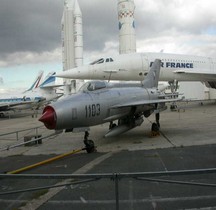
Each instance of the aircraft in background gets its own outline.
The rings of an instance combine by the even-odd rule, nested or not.
[[[61,95],[56,94],[55,87],[58,87],[54,84],[55,80],[54,73],[50,73],[45,79],[46,80],[42,81],[43,72],[40,72],[29,89],[21,93],[15,92],[17,93],[1,94],[0,95],[0,116],[3,116],[5,111],[11,111],[9,110],[15,111],[29,109],[37,109],[41,106],[53,100],[58,99]]]
[[[62,93],[57,93],[56,89],[59,87],[63,86],[63,84],[56,84],[56,79],[55,74],[57,73],[53,72],[50,72],[46,77],[39,85],[37,88],[34,88],[30,91],[28,91],[37,95],[41,95],[41,97],[45,98],[45,102],[47,103],[51,101],[57,100],[59,98],[64,94]]]
[[[33,90],[38,88],[40,85],[42,81],[43,75],[44,72],[42,71],[41,70],[38,74],[38,75],[31,86],[30,87],[30,88],[24,91],[24,93],[27,92],[33,91]]]
[[[105,135],[105,137],[111,137],[122,133],[141,125],[144,121],[143,116],[147,118],[153,113],[156,112],[156,123],[152,123],[152,130],[158,132],[160,126],[159,119],[159,112],[166,109],[165,102],[172,102],[180,100],[178,99],[170,98],[171,94],[168,96],[157,89],[161,65],[161,61],[157,59],[153,64],[148,74],[141,84],[131,85],[127,83],[114,83],[112,84],[105,81],[90,81],[84,84],[80,91],[76,94],[74,94],[56,102],[52,103],[44,108],[42,117],[39,120],[49,129],[61,130],[66,129],[65,132],[73,131],[74,128],[87,127],[110,122],[110,130]],[[92,140],[88,140],[88,131],[85,132],[84,142],[88,153],[94,150],[94,144]],[[114,120],[118,120],[118,125],[114,124]]]
[[[207,87],[216,88],[216,59],[207,57],[184,55],[177,54],[155,53],[131,53],[129,54],[122,54],[115,56],[110,56],[105,58],[101,58],[87,65],[80,66],[63,72],[58,73],[56,76],[61,78],[82,79],[93,79],[106,80],[125,80],[142,81],[147,75],[152,64],[155,59],[161,59],[161,68],[159,80],[172,82],[177,81],[200,81],[205,83]]]

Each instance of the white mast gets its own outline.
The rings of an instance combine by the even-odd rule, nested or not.
[[[74,6],[74,41],[75,59],[75,65],[76,67],[82,65],[83,65],[83,35],[82,18],[82,14],[79,5],[77,1],[75,1]]]
[[[136,41],[135,28],[134,13],[135,9],[134,0],[118,0],[118,10],[119,30],[119,53],[122,54],[136,52]]]
[[[83,64],[83,40],[82,19],[82,14],[78,3],[77,0],[65,0],[64,4],[64,8],[62,20],[62,53],[63,71],[68,71],[66,70],[71,69]],[[65,88],[65,95],[67,95],[71,93],[72,92],[76,92],[77,87],[76,80],[64,80]]]
[[[65,71],[67,70],[75,67],[75,61],[74,42],[73,36],[74,32],[74,28],[73,24],[74,20],[74,15],[73,0],[71,1],[65,0],[64,4],[64,8],[62,20],[62,49],[63,67],[63,71]]]

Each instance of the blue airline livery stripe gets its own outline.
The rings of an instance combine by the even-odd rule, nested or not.
[[[41,87],[42,87],[50,83],[55,82],[55,77],[53,76],[51,76],[45,80],[40,86]]]
[[[42,99],[42,97],[33,97],[35,98],[25,97],[27,98],[24,97],[20,98],[8,98],[0,99],[0,102],[17,102],[32,101],[38,101]]]

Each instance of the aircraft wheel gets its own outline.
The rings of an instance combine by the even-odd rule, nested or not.
[[[117,126],[116,123],[112,123],[112,121],[109,126],[109,129],[111,129]]]
[[[152,132],[159,132],[159,125],[156,123],[152,123],[152,127],[151,128]]]
[[[160,123],[158,122],[156,123],[158,127],[158,131],[160,128]]]
[[[87,153],[91,153],[96,151],[96,146],[95,148],[94,141],[92,140],[84,140],[84,145],[85,143]]]
[[[111,127],[111,129],[117,126],[114,122]]]
[[[172,104],[171,106],[170,104],[170,110],[172,111],[176,111],[177,109],[178,108],[176,104]]]

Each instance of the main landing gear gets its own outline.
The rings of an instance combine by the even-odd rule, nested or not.
[[[171,93],[174,94],[178,93],[177,92],[178,86],[178,81],[176,80],[172,80],[174,81],[170,81],[169,84],[171,89]],[[172,111],[176,111],[178,107],[177,106],[175,102],[173,102],[170,106],[170,110]]]
[[[85,131],[84,139],[85,149],[87,152],[88,153],[96,152],[97,151],[95,145],[94,146],[94,142],[95,141],[91,140],[88,139],[89,133],[88,131]]]
[[[161,114],[157,113],[155,115],[156,122],[152,123],[151,132],[151,136],[156,136],[160,135],[160,131],[159,133],[160,129],[160,122],[159,124],[160,115]]]

